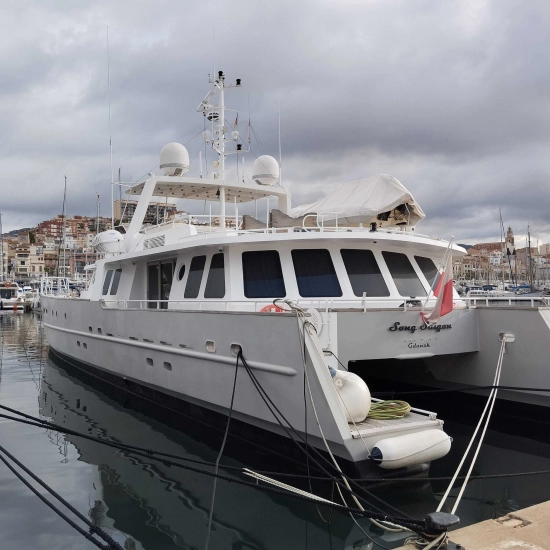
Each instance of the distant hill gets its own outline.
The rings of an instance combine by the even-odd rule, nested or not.
[[[21,228],[23,229],[19,229],[13,230],[7,233],[8,235],[12,236],[16,236],[21,233],[25,233],[31,231],[36,228]]]
[[[458,246],[462,247],[467,250],[471,248],[472,248],[473,245],[464,244],[458,243]]]

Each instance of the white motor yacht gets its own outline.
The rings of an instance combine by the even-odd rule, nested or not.
[[[197,109],[211,125],[203,137],[216,153],[215,171],[207,178],[188,176],[189,156],[183,144],[169,143],[160,152],[160,173],[130,188],[129,195],[140,199],[125,235],[113,229],[96,236],[95,247],[104,256],[93,265],[93,277],[87,290],[76,296],[62,280],[43,279],[41,299],[45,330],[53,353],[71,364],[127,391],[177,410],[204,411],[233,417],[279,445],[291,432],[351,463],[376,464],[388,469],[422,466],[447,453],[451,442],[434,413],[414,409],[399,420],[377,420],[367,416],[372,403],[366,382],[346,370],[358,361],[401,360],[405,371],[408,360],[482,356],[491,373],[496,365],[499,348],[480,340],[479,308],[471,307],[454,290],[452,311],[438,322],[423,323],[421,313],[430,311],[437,302],[432,290],[444,257],[464,255],[462,247],[416,232],[416,225],[425,215],[408,190],[394,177],[384,174],[340,185],[318,202],[291,209],[290,192],[280,185],[278,161],[265,155],[255,160],[250,182],[228,181],[225,160],[231,153],[244,152],[238,131],[230,132],[226,123],[224,94],[229,87],[221,71],[211,82],[212,88]],[[153,226],[143,225],[148,205],[159,198],[219,202],[219,214],[203,216],[190,215]],[[278,201],[266,224],[239,214],[239,205],[271,197]],[[486,322],[483,327],[498,345],[498,323],[491,329]],[[279,418],[269,402],[285,417]]]

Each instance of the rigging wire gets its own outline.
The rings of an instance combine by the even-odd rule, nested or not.
[[[83,515],[44,482],[34,474],[5,449],[0,444],[0,459],[21,482],[25,485],[43,502],[72,527],[87,539],[99,548],[106,550],[124,550],[123,547],[98,526],[94,525],[90,520]],[[7,457],[29,475],[33,479],[43,487],[89,527],[89,533],[79,526],[51,502],[41,494],[10,464],[6,457]],[[95,534],[107,542],[106,546],[92,536]]]
[[[71,435],[94,441],[103,445],[132,453],[138,456],[158,461],[165,465],[177,467],[186,470],[212,477],[217,477],[222,480],[265,491],[315,503],[319,503],[319,500],[284,490],[280,490],[273,487],[261,485],[243,480],[233,476],[229,476],[205,470],[170,460],[166,458],[156,457],[154,452],[142,452],[128,447],[128,446],[104,439],[86,435],[71,430],[56,426],[57,431]],[[381,520],[399,523],[414,525],[416,529],[423,528],[424,522],[419,520],[415,520],[408,517],[392,517],[382,512],[364,511],[335,503],[326,501],[321,501],[322,504],[345,512],[351,511],[356,514]],[[44,424],[10,416],[4,414],[0,414],[0,418],[11,420],[41,428],[48,428]]]
[[[219,462],[223,454],[226,442],[233,411],[234,400],[237,380],[239,363],[238,356],[236,361],[233,385],[230,407],[225,430],[221,447],[215,462],[214,472],[217,476],[219,469]],[[214,477],[213,488],[209,516],[205,546],[205,550],[208,550],[209,543],[212,523],[216,492],[217,484],[217,477]]]

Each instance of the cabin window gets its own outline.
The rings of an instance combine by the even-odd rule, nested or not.
[[[363,292],[367,296],[389,296],[390,294],[377,262],[372,251],[368,250],[354,249],[342,249],[341,253],[350,281],[353,291],[356,296],[363,296]]]
[[[185,264],[182,264],[179,269],[178,274],[178,281],[182,281],[183,278],[185,274]]]
[[[185,289],[184,298],[197,298],[199,293],[200,288],[205,265],[206,257],[205,255],[201,256],[196,256],[192,259]]]
[[[225,281],[224,258],[224,253],[217,253],[212,256],[211,262],[206,285],[204,294],[204,298],[223,298],[225,295]]]
[[[280,260],[279,252],[274,250],[267,250],[263,251],[255,251],[243,252],[242,256],[244,293],[247,298],[280,298],[286,296],[286,292]]]
[[[107,296],[113,273],[113,270],[108,270],[106,274],[105,279],[103,285],[102,294]]]
[[[175,266],[174,260],[171,260],[167,262],[161,262],[160,267],[160,288],[161,300],[168,301],[170,296],[171,286],[172,286]],[[161,303],[161,309],[167,309],[168,303]]]
[[[110,291],[110,295],[116,295],[118,290],[119,282],[121,277],[122,269],[116,269],[114,275]]]
[[[426,278],[430,286],[433,287],[434,283],[439,271],[432,259],[426,257],[414,256],[415,259],[422,272]]]
[[[175,267],[175,260],[167,260],[169,261],[156,262],[148,264],[147,269],[147,300],[156,300],[148,303],[148,308],[154,308],[167,309],[173,278]],[[157,300],[165,301],[159,304]]]
[[[342,296],[342,292],[329,251],[325,249],[297,249],[291,251],[300,296],[305,297],[337,297]]]
[[[383,251],[382,254],[390,272],[393,278],[398,291],[401,296],[413,297],[420,296],[425,296],[426,292],[408,257],[402,253]]]

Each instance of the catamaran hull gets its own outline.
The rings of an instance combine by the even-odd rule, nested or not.
[[[301,346],[295,314],[280,314],[161,310],[123,310],[105,309],[97,302],[63,298],[43,297],[43,318],[47,337],[52,349],[84,370],[94,370],[110,382],[116,376],[119,385],[139,394],[155,393],[157,401],[176,399],[227,416],[230,406],[237,359],[235,352],[240,347],[253,373],[275,405],[299,434],[322,451],[325,447],[312,406],[312,399],[325,438],[336,455],[352,463],[365,461],[377,440],[387,435],[388,427],[381,427],[379,433],[363,437],[352,434],[326,364],[309,349],[305,350],[311,393],[304,394],[304,371]],[[268,432],[287,437],[289,433],[277,423],[253,383],[246,369],[239,365],[233,411],[233,417],[246,424]],[[441,429],[442,421],[426,418],[421,423],[390,427],[391,435],[403,435],[431,428]]]

